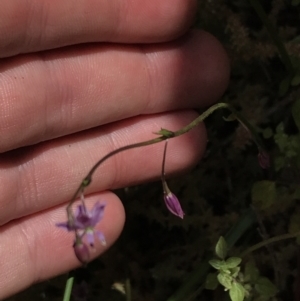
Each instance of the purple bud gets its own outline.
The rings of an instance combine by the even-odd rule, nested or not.
[[[73,246],[75,254],[77,258],[81,263],[85,264],[89,261],[90,257],[89,250],[86,244],[83,243],[80,238],[77,238]]]
[[[270,159],[269,155],[266,151],[262,150],[260,150],[258,154],[258,158],[259,164],[263,169],[268,169],[270,166]]]
[[[175,215],[183,219],[184,215],[184,213],[182,209],[179,201],[177,197],[171,192],[169,192],[164,194],[164,200],[167,207],[170,212]]]

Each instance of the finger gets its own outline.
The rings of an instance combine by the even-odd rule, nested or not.
[[[141,47],[137,46],[117,46],[113,45],[86,47],[47,53],[42,56],[24,56],[3,62],[0,75],[0,135],[1,139],[0,152],[26,145],[35,143],[97,126],[136,115],[154,113],[177,109],[201,107],[206,106],[216,101],[223,93],[227,86],[229,77],[229,66],[227,57],[224,50],[217,40],[208,33],[201,31],[196,31],[175,42]]]
[[[162,128],[177,130],[188,124],[198,115],[194,112],[188,111],[180,111],[162,115],[138,117],[55,140],[31,147],[13,151],[2,156],[0,160],[0,225],[9,221],[65,202],[70,200],[83,179],[94,164],[106,154],[122,146],[158,137],[152,132],[156,132]],[[152,180],[160,176],[164,143],[128,150],[110,158],[95,172],[91,184],[85,192],[90,193],[114,188],[125,187],[148,180]],[[166,171],[167,175],[189,168],[198,162],[204,151],[206,142],[206,133],[203,124],[187,134],[174,139],[169,142],[166,164]]]
[[[28,52],[32,52],[75,44],[90,42],[108,41],[113,42],[144,43],[159,42],[169,40],[179,35],[189,27],[193,20],[196,10],[196,0],[154,0],[146,2],[141,0],[78,0],[74,2],[70,0],[62,1],[45,0],[41,1],[37,0],[26,1],[22,0],[1,0],[0,23],[0,58]]]
[[[80,265],[74,254],[72,246],[74,241],[74,234],[55,227],[55,224],[66,220],[65,204],[41,213],[18,220],[13,221],[6,225],[1,227],[0,236],[1,242],[0,246],[1,268],[6,273],[0,273],[0,300],[35,283],[68,271]],[[123,206],[117,197],[113,193],[105,192],[86,199],[88,206],[99,200],[106,203],[103,220],[102,219],[97,227],[105,236],[107,244],[104,248],[100,243],[96,242],[94,251],[90,252],[91,258],[98,256],[104,252],[112,245],[119,235],[123,227],[125,217]]]

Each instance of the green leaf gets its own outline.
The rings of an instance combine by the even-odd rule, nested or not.
[[[300,75],[298,74],[295,76],[294,76],[291,82],[291,86],[298,86],[300,83]]]
[[[168,130],[163,128],[161,128],[161,130],[155,133],[153,134],[155,134],[169,138],[174,137],[174,132]]]
[[[286,77],[288,78],[283,79],[280,84],[279,86],[279,90],[278,92],[280,97],[282,97],[288,92],[290,85],[290,78]]]
[[[269,127],[265,129],[262,131],[263,138],[264,137],[266,139],[268,139],[272,137],[273,135],[273,130]]]
[[[245,297],[245,290],[243,286],[239,283],[238,282],[234,282],[232,285],[231,289],[229,290],[229,294],[232,301],[243,301]]]
[[[210,260],[209,263],[212,267],[218,270],[220,270],[223,266],[224,268],[225,262],[220,260],[214,259],[212,260]]]
[[[286,161],[285,157],[281,156],[277,156],[275,159],[275,170],[278,171],[283,168],[284,168],[285,164],[286,166]]]
[[[300,234],[298,237],[297,235],[296,241],[297,245],[299,245],[300,247]]]
[[[292,107],[292,113],[294,121],[297,127],[299,132],[300,132],[300,99],[299,99],[295,101]]]
[[[220,272],[217,276],[217,278],[220,284],[224,286],[227,290],[232,288],[232,284],[233,279],[232,276],[226,273]]]
[[[300,199],[300,187],[296,187],[294,193],[293,194],[293,198],[296,199]]]
[[[227,266],[227,268],[231,269],[236,267],[239,266],[240,262],[241,264],[242,259],[237,257],[232,257],[228,258],[225,262]]]
[[[291,4],[294,6],[298,6],[300,4],[300,0],[292,0]]]
[[[231,273],[232,277],[236,278],[239,274],[239,272],[241,277],[242,273],[241,275],[240,270],[242,268],[238,267],[233,268],[231,269]]]
[[[278,290],[275,286],[268,278],[264,277],[260,277],[257,281],[255,285],[255,290],[261,295],[269,298],[274,296],[277,294]]]
[[[254,183],[253,187],[252,188],[252,202],[254,206],[259,208],[262,209],[266,209],[272,206],[276,199],[276,187],[274,182],[264,180],[266,181],[261,181]]]
[[[209,273],[206,278],[205,285],[205,289],[214,290],[218,287],[219,283],[218,281],[217,274],[215,273]]]
[[[226,258],[228,250],[227,244],[223,236],[221,236],[218,241],[215,249],[216,254],[219,258],[224,259]]]
[[[253,262],[247,262],[245,266],[244,277],[244,281],[246,282],[250,282],[252,283],[256,282],[259,276],[259,271]]]
[[[300,213],[299,211],[295,211],[297,212],[294,212],[290,218],[289,229],[289,233],[295,233],[300,231]]]

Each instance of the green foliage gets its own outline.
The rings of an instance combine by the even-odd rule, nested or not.
[[[300,4],[300,0],[292,0],[291,3],[293,6],[298,6]]]
[[[218,286],[219,282],[218,281],[217,274],[215,273],[209,273],[206,278],[205,284],[205,288],[209,290],[215,290]]]
[[[252,201],[253,205],[257,208],[264,209],[266,209],[272,206],[276,200],[276,186],[274,182],[265,180],[264,181],[260,181],[253,184],[251,195],[252,193]]]
[[[249,261],[245,264],[243,273],[241,268],[242,259],[238,257],[230,257],[222,260],[216,259],[209,260],[210,265],[217,270],[216,276],[210,273],[207,277],[205,288],[213,290],[217,288],[216,279],[224,288],[226,292],[228,290],[231,301],[242,301],[247,298],[253,300],[257,298],[266,301],[275,296],[278,292],[278,290],[274,284],[267,278],[260,275],[259,271],[254,263]],[[218,245],[220,242],[219,238]]]
[[[289,232],[291,233],[295,233],[300,231],[300,212],[299,210],[295,212],[291,215],[289,226]]]
[[[217,277],[218,280],[220,284],[224,286],[226,290],[231,290],[233,281],[233,277],[226,271],[221,270],[218,274]]]
[[[297,99],[294,103],[292,107],[292,113],[294,121],[300,133],[300,99]]]
[[[294,76],[291,82],[291,86],[295,86],[294,87],[299,85],[300,83],[300,75],[298,74]]]
[[[238,282],[234,282],[232,285],[231,289],[229,290],[229,294],[232,301],[243,301],[245,297],[245,290],[243,286],[239,283]]]
[[[174,132],[171,131],[163,128],[161,128],[161,130],[154,134],[160,135],[165,137],[170,138],[174,136]]]
[[[250,262],[247,262],[245,266],[244,277],[244,281],[246,282],[255,283],[257,280],[259,276],[259,271],[255,265],[254,263],[249,261]]]
[[[228,249],[227,244],[224,238],[224,237],[221,236],[216,245],[215,251],[217,256],[222,259],[224,259],[227,255]]]
[[[274,136],[274,141],[278,146],[280,153],[275,160],[275,167],[277,171],[282,170],[285,166],[290,164],[293,159],[297,161],[299,167],[300,151],[300,135],[289,135],[285,133],[284,129],[284,125],[281,121],[276,128],[276,132]],[[297,116],[299,108],[297,103],[293,113],[295,120],[296,124],[299,123],[299,120],[296,121]]]
[[[272,129],[268,127],[269,128],[264,129],[262,133],[263,137],[266,139],[268,139],[272,137],[273,135],[273,131]]]
[[[255,290],[264,298],[266,298],[267,301],[268,299],[269,298],[274,297],[278,292],[278,290],[274,285],[268,278],[264,277],[259,277],[256,282],[255,286]]]
[[[242,260],[241,258],[235,257],[231,257],[229,258],[225,261],[228,269],[233,269],[239,266]]]
[[[280,83],[278,91],[279,96],[281,97],[285,96],[288,92],[290,88],[291,83],[291,79],[288,77],[286,78],[284,78]]]

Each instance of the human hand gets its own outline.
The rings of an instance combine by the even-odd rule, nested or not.
[[[191,109],[208,106],[219,98],[227,86],[229,74],[228,60],[220,44],[210,35],[202,31],[192,31],[178,39],[190,27],[196,7],[196,0],[154,0],[150,1],[134,0],[121,1],[83,0],[72,1],[34,0],[1,0],[0,25],[0,55],[1,59],[0,88],[0,169],[0,210],[0,270],[0,299],[25,288],[35,282],[43,280],[74,268],[79,265],[72,248],[73,236],[55,227],[56,223],[66,220],[65,207],[83,178],[94,163],[105,154],[121,146],[153,138],[153,133],[162,128],[177,130],[191,121],[197,114]],[[107,240],[107,247],[96,246],[95,257],[102,253],[116,240],[122,229],[124,221],[124,212],[120,201],[109,189],[126,186],[156,178],[160,173],[163,145],[157,144],[122,153],[110,159],[95,173],[92,183],[87,190],[87,204],[103,199],[107,204],[104,217],[99,225]],[[168,174],[181,171],[195,164],[204,152],[206,141],[205,127],[201,125],[189,133],[169,142],[166,170]]]

